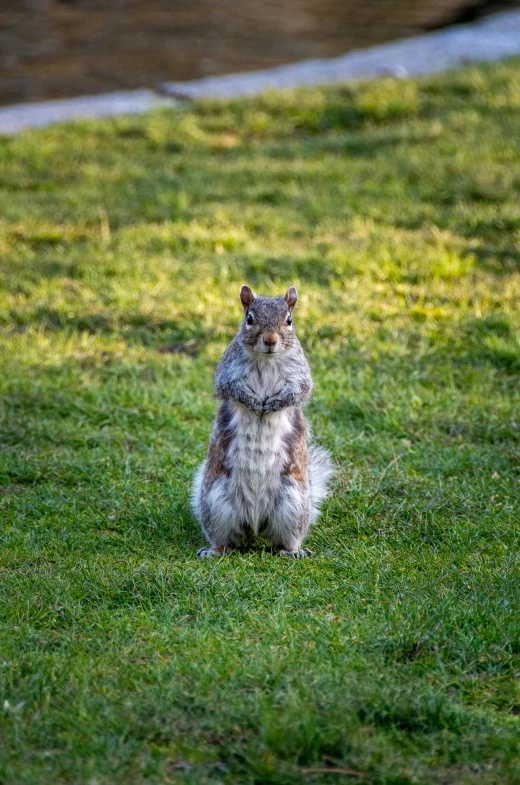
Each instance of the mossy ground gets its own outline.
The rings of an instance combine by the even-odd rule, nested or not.
[[[1,370],[0,553],[0,780],[7,785],[169,783],[337,783],[487,785],[519,783],[520,696],[519,545],[520,497],[520,63],[513,62],[414,81],[392,81],[277,94],[249,101],[203,104],[141,117],[60,126],[0,141]],[[280,559],[261,544],[219,561],[197,562],[194,551],[204,542],[188,510],[191,476],[204,454],[215,407],[212,397],[212,370],[241,318],[237,289],[246,281],[263,294],[281,293],[294,282],[301,293],[294,323],[313,367],[317,393],[307,412],[318,440],[329,448],[340,471],[322,516],[308,542],[316,556],[301,563]]]

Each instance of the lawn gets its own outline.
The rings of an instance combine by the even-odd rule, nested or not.
[[[488,67],[472,67],[440,77],[288,92],[245,101],[197,104],[138,117],[58,126],[0,141],[0,519],[0,782],[4,785],[244,784],[507,785],[520,782],[520,537],[520,61]],[[283,293],[293,282],[300,290],[294,325],[309,357],[317,388],[307,412],[317,439],[331,451],[338,471],[329,500],[308,541],[316,556],[301,562],[281,559],[260,542],[227,558],[201,562],[194,555],[204,541],[188,509],[191,476],[204,455],[216,404],[212,398],[213,368],[242,318],[238,290],[245,281],[262,294]]]

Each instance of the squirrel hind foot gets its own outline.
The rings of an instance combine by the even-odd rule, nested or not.
[[[217,556],[224,556],[229,554],[231,549],[227,547],[220,547],[216,548],[210,547],[203,547],[197,550],[197,557],[201,559],[207,558],[211,558]]]
[[[313,556],[313,553],[310,549],[306,548],[301,548],[303,549],[287,550],[281,549],[278,555],[296,559],[301,559]]]

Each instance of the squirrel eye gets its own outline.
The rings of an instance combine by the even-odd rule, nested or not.
[[[254,316],[250,313],[247,315],[246,322],[248,325],[252,325],[254,322]]]
[[[289,314],[286,319],[286,323],[287,325],[291,325],[292,323],[292,316]]]

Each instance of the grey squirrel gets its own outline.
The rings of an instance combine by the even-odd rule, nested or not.
[[[309,431],[301,406],[311,398],[313,384],[309,366],[294,330],[293,312],[297,302],[297,289],[292,285],[284,297],[257,297],[249,286],[243,285],[239,294],[245,314],[239,331],[218,362],[214,382],[215,395],[221,402],[212,430],[206,460],[196,473],[192,496],[192,508],[210,545],[196,552],[200,558],[226,554],[238,545],[247,532],[266,535],[280,554],[299,559],[311,554],[301,547],[311,525],[318,517],[320,505],[327,493],[327,484],[333,472],[329,455],[324,449],[310,443]]]

